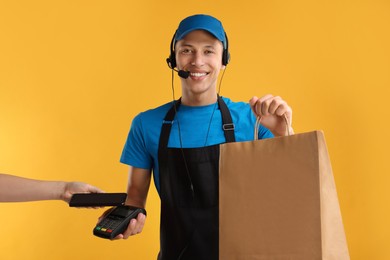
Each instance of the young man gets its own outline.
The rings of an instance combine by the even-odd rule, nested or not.
[[[215,18],[207,15],[194,15],[182,20],[171,43],[171,54],[167,61],[172,70],[178,71],[181,78],[182,95],[181,99],[142,113],[135,117],[120,161],[130,166],[127,204],[141,207],[145,207],[152,171],[155,184],[161,199],[161,246],[159,259],[218,259],[218,178],[219,144],[227,142],[237,142],[253,140],[256,117],[261,117],[261,126],[258,131],[260,139],[286,135],[286,116],[291,133],[292,109],[279,97],[266,95],[261,98],[253,97],[248,103],[232,101],[225,97],[219,97],[217,90],[217,80],[219,74],[229,62],[228,40],[221,22]],[[139,214],[138,218],[131,221],[127,231],[117,237],[126,239],[130,236],[141,232],[145,221],[145,215]]]
[[[51,181],[38,180],[25,178],[7,174],[0,174],[0,202],[20,202],[44,200],[62,200],[68,203],[74,193],[100,193],[104,192],[98,188],[86,183],[80,182]]]

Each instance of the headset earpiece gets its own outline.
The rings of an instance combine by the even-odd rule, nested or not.
[[[170,69],[174,69],[176,66],[174,59],[172,63],[172,56],[170,56],[170,57],[166,59],[167,64]]]
[[[176,66],[175,54],[174,51],[173,51],[170,56],[171,57],[167,58],[167,62],[169,67],[172,69],[174,69]]]
[[[177,32],[176,30],[175,34],[174,34],[170,44],[170,55],[166,60],[169,67],[169,68],[174,69],[176,66],[175,54],[174,49],[174,45],[176,33]]]
[[[222,64],[226,66],[229,63],[230,59],[230,55],[228,47],[229,47],[227,34],[225,32],[225,39],[226,43],[224,43],[224,48],[222,56]]]

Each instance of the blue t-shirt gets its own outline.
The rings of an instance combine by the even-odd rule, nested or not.
[[[139,168],[148,169],[152,170],[156,188],[160,193],[159,181],[158,148],[161,129],[163,121],[169,109],[170,109],[174,103],[170,102],[159,107],[138,114],[133,120],[131,128],[121,156],[120,162]],[[169,148],[194,148],[214,145],[226,142],[222,126],[222,118],[217,103],[206,106],[198,106],[194,107],[190,106],[180,105],[173,123],[168,144]],[[235,129],[234,128],[236,142],[249,141],[254,139],[254,128],[256,119],[248,103],[240,102],[232,102],[230,99],[222,97],[230,111]],[[267,128],[260,126],[258,133],[259,139],[270,138],[274,136]]]

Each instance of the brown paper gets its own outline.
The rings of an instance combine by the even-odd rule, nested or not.
[[[220,208],[220,260],[237,259],[279,260],[290,259],[313,260],[317,259],[330,260],[340,260],[349,259],[349,255],[334,181],[330,162],[323,133],[319,131],[269,139],[246,142],[227,143],[220,146]]]

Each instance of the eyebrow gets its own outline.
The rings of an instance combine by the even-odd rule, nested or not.
[[[183,44],[179,46],[181,47],[194,47],[192,44],[188,43],[183,43]],[[201,47],[209,48],[213,48],[214,50],[215,46],[213,45],[206,45]]]

